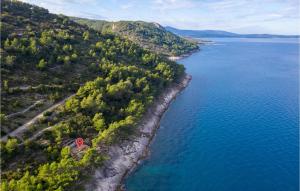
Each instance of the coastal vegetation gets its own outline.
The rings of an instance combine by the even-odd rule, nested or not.
[[[107,157],[104,151],[105,147],[126,139],[135,133],[135,129],[141,118],[147,109],[164,89],[178,80],[184,73],[184,67],[169,60],[165,57],[144,49],[129,39],[115,34],[96,30],[84,25],[78,24],[66,16],[51,14],[45,9],[22,2],[5,0],[0,2],[2,7],[1,20],[1,135],[1,190],[28,191],[78,190],[95,166],[100,166]],[[79,137],[83,137],[86,147],[83,152],[77,151],[73,141]],[[19,128],[39,114],[41,115],[34,123],[30,123],[21,134]],[[193,49],[175,48],[176,55]],[[55,104],[61,103],[51,110],[47,109]],[[167,49],[173,51],[173,45]]]

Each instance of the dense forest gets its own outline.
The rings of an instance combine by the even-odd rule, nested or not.
[[[171,84],[176,82],[184,73],[184,67],[169,60],[165,57],[143,49],[128,39],[109,33],[98,31],[77,23],[64,16],[52,14],[45,9],[22,2],[2,0],[1,25],[1,158],[1,191],[47,191],[78,190],[95,166],[101,165],[107,158],[103,151],[106,145],[114,144],[127,138],[135,132],[135,128],[146,110],[163,90]],[[25,130],[15,136],[11,133],[19,129],[40,112],[41,116],[33,123],[27,124]],[[86,146],[84,150],[77,151],[73,141],[78,137],[82,137]],[[46,109],[61,101],[52,111]]]
[[[98,31],[107,32],[112,32],[117,34],[128,38],[132,41],[138,44],[142,47],[149,50],[162,54],[170,56],[177,56],[185,54],[198,49],[198,46],[196,42],[191,40],[180,37],[168,31],[163,27],[157,23],[152,23],[140,21],[125,21],[111,22],[100,20],[93,20],[80,18],[76,18],[72,17],[71,19],[77,22],[91,27]]]

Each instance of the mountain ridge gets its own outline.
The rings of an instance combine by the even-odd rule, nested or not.
[[[218,37],[222,37],[245,38],[299,38],[300,36],[298,35],[287,35],[267,34],[240,34],[226,31],[222,30],[198,30],[180,29],[168,26],[165,26],[165,29],[178,35],[184,36],[187,37],[199,38]]]

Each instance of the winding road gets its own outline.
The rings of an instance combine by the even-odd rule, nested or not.
[[[7,119],[11,118],[17,115],[24,114],[25,113],[36,106],[37,105],[43,102],[42,98],[41,100],[36,101],[36,102],[25,109],[21,111],[7,115],[7,117],[6,115]]]
[[[1,141],[6,141],[8,137],[8,136],[13,137],[17,137],[22,140],[23,140],[21,136],[27,129],[30,126],[36,123],[39,119],[43,117],[44,113],[53,111],[55,109],[59,106],[63,104],[66,100],[74,96],[76,94],[71,94],[73,95],[69,96],[61,101],[53,105],[47,109],[40,113],[35,116],[35,117],[28,121],[24,124],[1,138]],[[36,134],[32,136],[37,136],[37,135],[39,132]],[[40,132],[43,131],[42,129]],[[47,129],[50,127],[46,128]]]

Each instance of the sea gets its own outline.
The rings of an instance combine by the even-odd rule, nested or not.
[[[299,39],[270,38],[266,39],[248,38],[211,38],[209,43],[201,45],[201,50],[188,57],[178,61],[185,66],[186,70],[193,78],[189,85],[174,101],[164,115],[161,121],[160,126],[150,147],[150,155],[128,177],[125,182],[126,191],[298,191],[299,187],[299,101],[298,97],[299,89]]]

